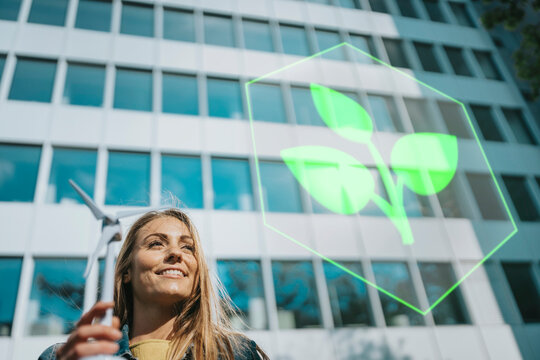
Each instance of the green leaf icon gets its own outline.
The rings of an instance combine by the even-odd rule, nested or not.
[[[366,110],[355,101],[345,95],[324,86],[313,83],[310,84],[311,92],[314,103],[319,114],[327,126],[343,137],[356,142],[365,143],[370,139],[373,129],[373,125],[370,117]]]
[[[369,201],[374,191],[374,181],[368,169],[351,156],[341,151],[332,148],[320,146],[301,146],[282,150],[281,155],[284,161],[301,185],[320,203],[331,211],[342,214],[354,214],[363,208]]]
[[[404,136],[397,141],[392,150],[391,157],[391,166],[397,175],[403,177],[404,183],[412,190],[418,194],[423,195],[428,195],[437,193],[446,187],[454,176],[457,167],[458,155],[458,148],[456,136],[436,133],[415,133]]]

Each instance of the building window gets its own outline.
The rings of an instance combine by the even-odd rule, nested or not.
[[[16,21],[18,17],[20,7],[21,3],[21,0],[0,0],[0,19],[5,20],[9,20]]]
[[[444,46],[444,49],[446,53],[453,70],[456,75],[469,76],[473,76],[469,68],[463,55],[463,51],[461,48]]]
[[[316,29],[315,33],[319,49],[319,51],[325,50],[343,42],[338,32],[322,30]],[[322,58],[345,61],[346,59],[344,49],[344,45],[339,47],[321,55]]]
[[[154,37],[154,10],[153,6],[140,3],[136,3],[122,2],[122,13],[120,33],[124,34],[149,37]]]
[[[418,42],[413,43],[421,63],[423,71],[436,72],[442,72],[441,68],[435,54],[433,44],[424,43]]]
[[[540,291],[538,285],[535,281],[531,264],[525,263],[503,263],[502,266],[512,293],[522,317],[524,323],[536,323],[540,322],[540,307],[537,305],[540,304]]]
[[[500,196],[496,191],[492,184],[493,180],[490,175],[484,174],[467,173],[466,175],[472,191],[479,209],[483,218],[487,220],[506,220],[508,218],[501,205],[499,200]]]
[[[362,9],[360,2],[360,0],[339,0],[338,3],[338,5],[344,8],[357,9]]]
[[[110,31],[111,25],[112,2],[107,0],[79,0],[76,21],[75,26],[76,28],[100,31],[106,32]]]
[[[149,203],[150,179],[150,158],[149,154],[112,151],[109,152],[105,205],[138,206],[147,206]]]
[[[56,61],[25,58],[17,58],[17,62],[14,74],[9,95],[9,100],[18,100],[44,102],[51,102],[53,88],[56,69]],[[32,83],[32,87],[27,85]]]
[[[419,309],[419,305],[408,267],[405,262],[373,262],[372,266],[377,286],[380,287]],[[383,293],[379,292],[382,308],[387,326],[404,326],[423,325],[424,323],[422,315]]]
[[[166,113],[195,115],[199,115],[198,86],[196,76],[167,73],[163,73],[162,80],[162,111]]]
[[[268,324],[266,310],[266,304],[260,262],[253,260],[218,260],[217,264],[219,277],[232,301],[239,310],[236,314],[229,314],[234,329],[243,330],[251,329],[256,330],[263,330],[268,328]],[[247,327],[243,327],[244,323]]]
[[[540,215],[538,210],[534,203],[533,196],[530,192],[525,177],[519,176],[502,175],[502,179],[508,192],[521,221],[540,221]]]
[[[195,31],[195,20],[193,12],[184,11],[165,7],[163,15],[163,39],[191,42],[196,42]]]
[[[475,27],[474,21],[473,20],[466,7],[466,3],[454,2],[449,2],[450,7],[455,17],[458,24],[463,26],[474,27]]]
[[[398,6],[401,15],[405,17],[415,18],[419,18],[419,16],[415,8],[412,0],[400,0],[395,2]]]
[[[162,155],[161,160],[162,160],[161,167],[162,172],[161,179],[161,185],[162,203],[166,203],[172,193],[186,208],[203,208],[203,195],[202,176],[201,161],[199,157],[172,155]]]
[[[502,111],[515,137],[517,142],[523,144],[529,144],[536,145],[537,143],[533,137],[532,132],[525,120],[522,113],[521,109],[502,108]]]
[[[319,302],[315,280],[313,265],[310,261],[272,261],[272,269],[278,316],[279,329],[310,328],[318,328],[322,327],[321,315],[320,311]]]
[[[469,209],[465,207],[468,202],[467,199],[463,199],[463,193],[460,188],[457,181],[455,176],[450,183],[442,190],[436,194],[440,204],[444,216],[448,218],[464,218],[470,216]]]
[[[95,178],[97,158],[97,154],[95,150],[70,149],[62,148],[54,148],[53,157],[48,186],[46,201],[49,203],[83,203],[82,200],[69,183],[70,178],[74,181],[93,199],[94,194]]]
[[[471,103],[470,108],[474,116],[482,134],[485,140],[502,142],[504,140],[500,131],[493,116],[491,108],[487,106],[479,105],[472,105]]]
[[[350,34],[351,45],[376,58],[378,58],[378,53],[376,52],[373,40],[370,36]],[[378,62],[356,50],[353,50],[355,60],[360,63],[369,64],[376,63],[374,64],[379,64]]]
[[[209,78],[207,80],[208,103],[209,109],[209,116],[226,118],[241,119],[244,117],[243,113],[242,96],[239,82],[236,80]]]
[[[385,0],[369,0],[371,11],[385,13],[389,13]]]
[[[438,0],[424,0],[423,3],[430,19],[431,21],[438,22],[447,22],[440,7],[440,1]]]
[[[204,30],[205,42],[206,44],[223,46],[234,47],[235,45],[235,37],[232,18],[223,16],[204,14]]]
[[[443,119],[445,123],[448,130],[448,133],[456,136],[460,138],[471,138],[468,121],[466,124],[463,114],[463,111],[461,106],[454,102],[438,101],[437,104],[441,113]]]
[[[280,24],[280,30],[283,52],[286,54],[302,56],[310,56],[310,49],[306,33],[304,27],[292,26]]]
[[[41,148],[37,146],[16,145],[0,144],[0,180],[0,201],[33,202],[37,179]]]
[[[405,52],[403,48],[403,44],[401,40],[393,39],[383,39],[383,43],[385,47],[389,60],[389,61],[392,66],[399,67],[409,68],[410,66],[406,57]]]
[[[373,121],[377,130],[381,132],[402,132],[404,131],[400,121],[398,113],[392,98],[386,96],[376,95],[368,95],[367,97]]]
[[[212,178],[214,197],[214,209],[227,210],[233,210],[250,211],[254,209],[252,187],[249,164],[247,160],[212,158]]]
[[[502,80],[500,73],[493,59],[492,54],[488,51],[484,51],[474,50],[473,52],[485,78],[493,80]]]
[[[408,113],[414,129],[416,133],[425,132],[438,132],[434,119],[429,110],[426,100],[420,99],[405,98],[404,100],[406,108]]]
[[[13,320],[17,296],[22,264],[22,259],[18,258],[8,258],[2,257],[0,260],[0,276],[4,282],[2,292],[2,300],[0,303],[0,337],[6,336],[10,336]]]
[[[366,286],[363,281],[353,276],[334,265],[328,262],[324,262],[323,265],[333,317],[335,327],[366,326],[373,326],[374,323],[372,315]],[[342,266],[361,276],[363,274],[360,263],[348,262],[340,262]]]
[[[251,107],[252,117],[254,120],[258,120],[270,122],[283,123],[287,123],[282,92],[280,86],[276,85],[260,83],[255,83],[249,85],[249,94],[251,102]]]
[[[6,57],[5,55],[0,55],[0,81],[1,81],[3,73],[4,65],[5,65]]]
[[[152,72],[144,70],[121,68],[116,68],[116,76],[114,100],[114,108],[119,109],[123,109],[145,111],[152,111]]]
[[[269,26],[268,22],[264,22],[260,21],[243,19],[242,22],[245,49],[271,52],[275,51],[272,38],[270,26]]]
[[[36,23],[50,25],[60,26],[64,26],[67,10],[68,0],[33,0],[28,19],[28,23]]]
[[[27,323],[26,334],[31,335],[55,335],[66,334],[72,331],[81,316],[84,298],[85,281],[83,275],[86,264],[86,260],[64,259],[36,259],[30,297],[27,314]]]
[[[289,169],[284,163],[265,161],[259,161],[259,170],[261,179],[262,195],[264,200],[265,210],[272,212],[302,212],[302,208],[298,183]]]
[[[291,92],[296,121],[297,124],[301,125],[305,125],[326,126],[324,122],[321,118],[316,109],[312,99],[311,92],[309,88],[297,87],[291,87]]]
[[[102,107],[105,81],[105,66],[82,64],[68,63],[68,67],[67,71],[63,97],[63,103],[65,104]]]

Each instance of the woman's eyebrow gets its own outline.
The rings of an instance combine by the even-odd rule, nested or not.
[[[148,235],[143,239],[143,242],[147,240],[149,238],[153,236],[156,236],[166,240],[168,240],[168,235],[163,233],[152,233]],[[193,238],[189,235],[182,235],[180,238],[181,241],[191,240],[191,242],[193,242]]]

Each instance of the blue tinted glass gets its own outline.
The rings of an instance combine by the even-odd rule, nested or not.
[[[264,22],[244,20],[242,21],[245,47],[246,49],[273,52],[274,50],[270,28],[268,23]]]
[[[84,297],[85,282],[83,275],[86,264],[85,260],[36,259],[27,316],[27,326],[26,333],[30,335],[57,335],[70,333],[81,316]]]
[[[126,69],[117,69],[116,74],[116,79],[114,101],[114,108],[147,111],[152,111],[152,74],[150,71]]]
[[[231,18],[227,17],[208,15],[204,15],[204,28],[205,44],[234,47],[235,45],[235,39],[234,34],[233,23]]]
[[[328,49],[342,42],[340,36],[337,32],[318,30],[316,30],[316,35],[319,51],[323,51]],[[342,46],[321,55],[323,58],[337,60],[345,60],[345,56],[344,49],[346,49]]]
[[[31,202],[33,201],[37,178],[38,168],[41,152],[41,148],[36,146],[12,145],[0,145],[0,201],[12,201]]]
[[[250,95],[252,116],[254,120],[259,120],[272,122],[287,123],[286,118],[285,111],[281,89],[279,85],[272,85],[268,84],[254,83],[249,86],[249,91]]]
[[[74,202],[82,203],[82,200],[69,183],[68,180],[72,179],[93,199],[94,190],[96,167],[97,155],[96,151],[91,150],[69,149],[58,148],[54,150],[47,194],[47,202],[53,203]]]
[[[0,82],[2,77],[3,73],[4,65],[6,60],[6,56],[5,55],[1,55],[3,56],[0,56]]]
[[[162,155],[162,184],[161,193],[165,202],[168,198],[168,191],[175,196],[188,208],[203,208],[202,174],[201,169],[201,161],[199,157],[170,156]]]
[[[0,336],[10,336],[17,295],[20,276],[22,263],[22,259],[16,258],[0,258],[0,278],[2,278],[4,283],[2,290],[2,299],[0,302]]]
[[[166,113],[186,114],[193,115],[198,115],[198,92],[197,79],[195,76],[172,74],[168,74],[164,73],[162,80],[162,111]]]
[[[266,305],[265,301],[263,285],[260,262],[248,260],[228,261],[221,260],[217,262],[219,277],[234,304],[240,309],[239,313],[231,317],[231,321],[234,327],[242,329],[241,323],[237,317],[250,328],[256,330],[267,329]]]
[[[149,205],[150,179],[150,158],[148,154],[120,152],[111,152],[109,154],[107,179],[105,204],[110,205],[145,206]]]
[[[243,118],[242,99],[241,90],[238,81],[233,80],[215,79],[208,78],[207,82],[208,102],[210,116],[219,117],[240,119]]]
[[[0,0],[0,19],[7,20],[11,20],[16,21],[18,16],[19,11],[21,2],[21,0]]]
[[[289,26],[285,25],[280,25],[280,29],[283,51],[286,54],[305,56],[310,55],[308,41],[304,27]]]
[[[260,160],[259,167],[265,209],[272,212],[302,212],[301,200],[300,199],[299,187],[295,178],[287,166],[283,163],[265,162]]]
[[[398,119],[398,115],[392,100],[388,98],[383,96],[373,95],[368,95],[368,102],[371,110],[372,118],[375,124],[378,131],[385,132],[391,132],[402,131],[402,128],[400,124]]]
[[[35,23],[60,26],[64,26],[66,15],[67,10],[68,0],[33,0],[32,5],[28,19],[28,22]]]
[[[388,10],[386,5],[385,0],[369,0],[369,3],[372,11],[386,13],[388,13]]]
[[[193,12],[187,12],[178,10],[168,9],[164,9],[164,15],[163,22],[164,20],[163,37],[166,39],[184,41],[195,42],[195,24]]]
[[[278,311],[278,321],[280,329],[305,328],[321,327],[321,317],[313,266],[311,262],[307,261],[272,261],[272,270],[275,290],[276,304]]]
[[[123,3],[122,6],[121,33],[140,36],[154,37],[154,19],[153,8],[154,7],[140,4],[128,3]]]
[[[360,0],[339,0],[338,2],[340,7],[355,9],[361,9]]]
[[[56,62],[54,61],[26,59],[22,58],[18,58],[9,95],[9,99],[14,100],[20,100],[44,102],[50,102],[51,100],[55,74],[56,70]],[[32,83],[32,87],[27,85]]]
[[[103,102],[103,96],[105,80],[105,67],[102,66],[75,64],[68,64],[65,87],[64,88],[63,103],[74,105],[97,106],[102,106]]]
[[[103,0],[79,0],[76,20],[75,27],[77,28],[101,31],[107,32],[110,31],[111,25],[111,21],[112,5],[111,1]]]
[[[253,198],[251,181],[249,168],[249,164],[247,160],[218,159],[212,159],[212,178],[214,194],[214,208],[226,210],[241,210],[246,211],[253,210]]]
[[[383,39],[383,43],[385,47],[389,60],[389,61],[392,66],[408,68],[410,67],[406,56],[403,47],[401,40],[391,39]]]
[[[317,111],[313,102],[311,94],[310,89],[306,88],[291,87],[291,92],[296,120],[296,123],[302,125],[309,125],[326,126],[324,122],[320,117]]]
[[[518,143],[536,145],[536,142],[533,136],[533,134],[525,120],[522,111],[518,108],[519,109],[506,108],[502,108],[502,111]]]
[[[352,45],[362,51],[374,57],[378,57],[377,53],[376,53],[372,38],[368,36],[359,35],[355,35],[351,34],[350,37]],[[354,56],[357,62],[362,63],[370,64],[371,63],[377,63],[366,55],[363,54],[357,50],[353,50]]]

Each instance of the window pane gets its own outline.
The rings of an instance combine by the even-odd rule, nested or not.
[[[296,123],[302,125],[307,125],[326,126],[324,122],[320,117],[317,111],[313,102],[311,94],[310,89],[306,88],[295,87],[291,87],[291,92],[293,103],[294,110],[296,118]]]
[[[366,286],[363,281],[345,272],[336,266],[325,261],[323,264],[334,322],[334,327],[359,326],[374,326]],[[359,275],[363,277],[363,272],[359,263],[347,262],[342,262],[341,265]]]
[[[524,177],[517,176],[503,175],[502,178],[508,192],[509,193],[515,208],[521,221],[540,221],[540,215],[534,203],[533,196],[530,192],[527,185],[526,180]]]
[[[161,188],[162,194],[162,203],[168,199],[168,191],[175,196],[188,208],[203,208],[203,199],[202,178],[201,161],[199,157],[194,157],[170,155],[162,155],[162,184]]]
[[[360,0],[339,0],[338,2],[339,6],[346,8],[357,9],[361,9],[361,7]]]
[[[401,124],[397,110],[394,103],[391,98],[385,96],[373,95],[368,95],[368,102],[371,110],[372,118],[378,131],[385,132],[403,132],[403,128]]]
[[[228,17],[209,15],[205,14],[204,17],[205,44],[234,47],[235,45],[235,39],[232,18]]]
[[[515,109],[503,108],[502,111],[507,121],[510,126],[515,137],[518,143],[527,144],[537,144],[533,137],[530,129],[526,123],[521,110],[519,109]]]
[[[234,80],[219,79],[207,78],[207,85],[209,113],[210,116],[228,118],[241,119],[243,118],[242,97],[240,86],[238,81]]]
[[[121,109],[148,111],[152,111],[152,75],[151,71],[116,68],[116,78],[114,100],[114,108]]]
[[[280,30],[283,49],[283,53],[293,55],[306,56],[310,55],[310,51],[307,36],[304,27],[289,26],[285,25],[280,25]]]
[[[283,123],[287,123],[281,89],[279,85],[275,85],[259,83],[254,83],[249,86],[249,91],[250,95],[252,116],[254,120],[259,120],[271,122]]]
[[[247,160],[227,159],[214,159],[212,161],[212,173],[214,196],[214,209],[250,211],[254,209],[253,201],[252,186],[251,182],[249,164]]]
[[[475,105],[470,105],[471,110],[474,116],[482,134],[485,140],[496,141],[504,141],[504,140],[496,123],[491,110],[489,106]]]
[[[300,199],[299,187],[295,178],[287,166],[283,163],[279,163],[260,161],[259,166],[264,203],[266,211],[275,212],[302,212],[301,200]]]
[[[103,102],[103,96],[105,81],[105,67],[103,66],[76,64],[68,64],[65,87],[64,88],[63,103],[65,104],[91,106],[102,106]]]
[[[503,263],[502,266],[511,290],[520,312],[523,320],[526,323],[536,323],[540,322],[540,292],[533,276],[531,264],[523,263]]]
[[[425,132],[438,132],[437,128],[434,123],[433,116],[431,115],[425,100],[415,99],[404,99],[405,105],[411,121],[413,126],[416,133]]]
[[[34,193],[36,185],[41,148],[37,146],[14,145],[0,144],[0,201],[11,201],[32,202],[34,198]]]
[[[379,57],[375,49],[372,38],[370,36],[356,35],[350,34],[351,44],[355,47],[374,57]],[[374,63],[379,64],[367,56],[363,54],[356,50],[353,50],[354,56],[357,62],[362,63],[369,64]]]
[[[464,58],[462,49],[453,47],[446,47],[445,45],[444,49],[446,53],[455,74],[465,76],[473,76]]]
[[[421,63],[422,67],[424,71],[437,72],[442,72],[442,71],[438,62],[436,56],[434,52],[434,45],[425,43],[413,42],[414,45]]]
[[[394,39],[383,39],[383,41],[390,63],[392,66],[409,68],[410,66],[406,57],[403,47],[402,41]]]
[[[10,336],[13,320],[17,296],[22,263],[22,259],[16,258],[0,258],[0,278],[2,278],[4,283],[2,290],[2,301],[0,301],[0,337],[5,336]]]
[[[234,328],[241,330],[248,330],[242,326],[242,322],[246,324],[250,329],[259,330],[268,329],[266,310],[266,306],[260,262],[251,260],[219,260],[217,263],[219,277],[231,299],[240,310],[236,317],[230,318]]]
[[[7,20],[11,20],[16,21],[18,16],[19,11],[21,2],[21,0],[0,0],[0,19]]]
[[[501,220],[507,219],[507,217],[501,206],[499,200],[499,196],[492,184],[493,180],[490,175],[484,174],[476,174],[468,173],[467,178],[480,211],[484,219]]]
[[[28,19],[28,22],[33,23],[45,24],[49,25],[64,26],[65,22],[66,14],[67,10],[68,0],[33,0],[32,5]]]
[[[430,306],[443,295],[456,283],[456,280],[450,264],[436,263],[420,263],[418,264],[422,279]],[[459,287],[457,287],[443,300],[432,310],[433,317],[436,325],[469,324],[462,295]]]
[[[438,22],[446,22],[445,18],[441,10],[440,6],[440,2],[437,0],[424,0],[423,2],[430,19],[433,21]]]
[[[111,1],[103,0],[79,0],[76,20],[75,27],[77,28],[101,31],[107,32],[110,31],[111,25],[112,3]]]
[[[444,121],[448,129],[448,133],[456,136],[462,138],[471,138],[468,121],[466,124],[466,119],[464,119],[461,106],[456,103],[452,102],[448,102],[438,101],[437,103],[442,115]]]
[[[377,285],[396,296],[414,306],[419,308],[418,302],[408,268],[405,263],[397,262],[373,262],[372,265]],[[399,326],[424,325],[422,315],[391,298],[386,294],[379,292],[379,295],[387,326]]]
[[[166,8],[164,10],[163,19],[164,23],[163,34],[164,39],[192,42],[196,42],[195,33],[195,23],[194,14],[190,12]]]
[[[166,113],[197,115],[199,114],[198,89],[197,79],[195,76],[175,74],[170,74],[164,73],[162,79],[162,111]]]
[[[56,61],[18,58],[9,95],[9,99],[14,100],[20,100],[44,102],[51,102],[55,74],[56,72]],[[32,87],[27,85],[32,83]]]
[[[498,69],[495,64],[491,53],[487,51],[473,51],[477,61],[484,75],[487,79],[498,80],[503,80]]]
[[[53,153],[53,157],[48,186],[47,191],[47,197],[46,201],[50,203],[83,203],[82,199],[75,191],[69,183],[70,178],[74,181],[92,198],[94,194],[97,154],[94,150],[71,149],[55,148]]]
[[[419,17],[415,8],[414,9],[414,5],[411,0],[399,0],[395,2],[397,3],[399,9],[402,16],[406,17],[417,18]]]
[[[109,154],[105,205],[112,205],[135,206],[147,206],[149,203],[150,181],[150,156],[147,154],[110,151]]]
[[[274,48],[272,40],[271,32],[269,24],[265,22],[246,20],[242,21],[245,46],[246,49],[264,51],[273,52]]]
[[[0,55],[0,81],[1,81],[3,73],[4,65],[6,60],[6,56],[4,55]]]
[[[27,326],[26,333],[30,335],[57,335],[70,333],[81,316],[84,297],[85,280],[83,276],[86,260],[35,259],[34,273],[27,315]]]
[[[273,261],[272,266],[276,303],[278,310],[278,321],[280,329],[306,328],[321,327],[321,317],[313,266],[310,261]]]
[[[339,33],[330,31],[316,30],[315,32],[318,45],[319,51],[323,51],[336,45],[342,43]],[[343,46],[340,47],[321,55],[322,58],[337,60],[346,60]]]
[[[150,37],[154,37],[154,21],[153,6],[122,2],[122,16],[120,33],[125,34]]]
[[[475,26],[473,21],[464,3],[453,2],[449,2],[450,7],[459,25],[473,27]]]
[[[385,0],[369,0],[370,7],[372,11],[377,12],[387,13],[389,12],[385,2]]]
[[[464,218],[470,216],[468,209],[465,204],[468,204],[468,199],[463,198],[463,193],[460,189],[455,176],[450,183],[442,190],[436,194],[443,212],[444,216],[448,218]]]

